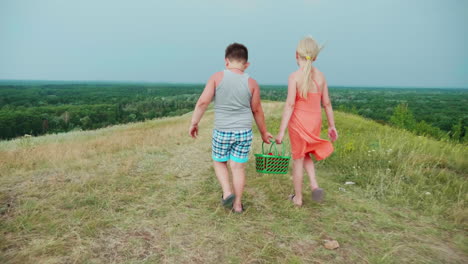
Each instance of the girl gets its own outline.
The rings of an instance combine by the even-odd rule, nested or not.
[[[320,134],[322,121],[321,114],[321,103],[323,106],[327,115],[328,125],[328,135],[332,142],[338,139],[338,135],[335,127],[332,107],[329,97],[327,84],[324,75],[316,68],[312,64],[321,49],[313,38],[307,37],[299,42],[296,52],[296,59],[299,69],[290,75],[288,81],[288,94],[283,114],[279,133],[276,138],[276,143],[281,145],[287,126],[291,144],[293,164],[293,182],[295,194],[289,197],[295,205],[301,206],[303,201],[302,192],[303,171],[304,167],[309,176],[311,187],[313,200],[319,202],[324,198],[324,190],[319,187],[316,180],[314,164],[310,154],[314,155],[317,160],[321,160],[329,156],[333,151],[333,145],[328,141],[320,138]]]

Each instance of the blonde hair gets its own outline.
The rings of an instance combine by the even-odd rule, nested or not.
[[[319,53],[322,48],[312,37],[308,36],[300,40],[296,50],[298,55],[302,59],[306,61],[305,66],[303,70],[304,76],[302,85],[299,89],[299,94],[302,98],[306,98],[309,91],[309,82],[311,78],[312,63],[315,59]]]

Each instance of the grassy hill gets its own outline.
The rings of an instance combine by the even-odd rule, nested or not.
[[[286,197],[293,191],[289,175],[263,175],[255,173],[254,162],[249,162],[245,202],[246,212],[242,215],[233,214],[218,205],[221,193],[212,168],[210,148],[213,113],[208,111],[201,124],[200,138],[194,140],[188,137],[189,115],[118,126],[97,130],[19,139],[0,143],[0,263],[380,263],[468,263],[467,212],[465,205],[467,195],[468,149],[466,145],[439,142],[375,123],[357,116],[338,112],[336,116],[340,139],[335,145],[336,150],[332,157],[317,164],[319,183],[328,192],[324,204],[312,203],[306,183],[304,191],[306,199],[302,208],[295,208]],[[282,104],[267,102],[264,106],[270,131],[274,133],[279,126]],[[327,239],[337,239],[341,247],[336,250],[325,250],[322,242]],[[256,134],[253,152],[259,152],[261,138]],[[344,181],[354,181],[356,185],[344,185]]]

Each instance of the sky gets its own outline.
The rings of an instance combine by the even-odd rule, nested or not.
[[[0,0],[0,79],[59,80],[100,80],[187,83],[203,83],[215,72],[224,69],[224,50],[229,43],[240,42],[248,46],[250,66],[246,71],[261,84],[286,84],[288,75],[297,69],[295,49],[300,38],[310,35],[325,46],[314,65],[323,72],[331,86],[439,87],[455,87],[468,88],[468,0],[304,0],[240,0],[236,1],[208,0],[86,0],[74,1],[52,0]]]

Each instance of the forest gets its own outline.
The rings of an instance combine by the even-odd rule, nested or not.
[[[333,106],[335,110],[357,114],[376,121],[383,124],[387,124],[402,128],[413,132],[419,135],[429,136],[441,140],[448,140],[458,142],[468,142],[468,137],[466,132],[468,129],[468,89],[430,88],[374,88],[368,87],[364,88],[354,87],[330,87],[329,91]],[[283,86],[264,86],[262,98],[273,100],[283,100],[287,97],[287,92]]]
[[[159,84],[155,85],[141,84],[120,84],[116,83],[110,84],[96,83],[68,84],[52,84],[0,85],[0,139],[8,139],[29,134],[34,136],[48,133],[67,132],[65,131],[96,129],[112,125],[162,117],[179,115],[193,110],[195,104],[202,89],[202,85],[187,85]]]
[[[162,117],[179,115],[192,111],[203,88],[203,84],[163,84],[86,82],[80,83],[58,82],[11,82],[1,81],[0,86],[0,139],[10,139],[28,134],[35,136],[50,133],[95,129],[117,124],[139,121]],[[447,140],[459,142],[467,142],[468,116],[468,89],[391,88],[329,87],[334,110],[354,113],[381,123],[403,128],[420,135],[430,136],[440,140]],[[288,93],[285,86],[266,85],[261,87],[262,99],[278,101],[284,101]]]

